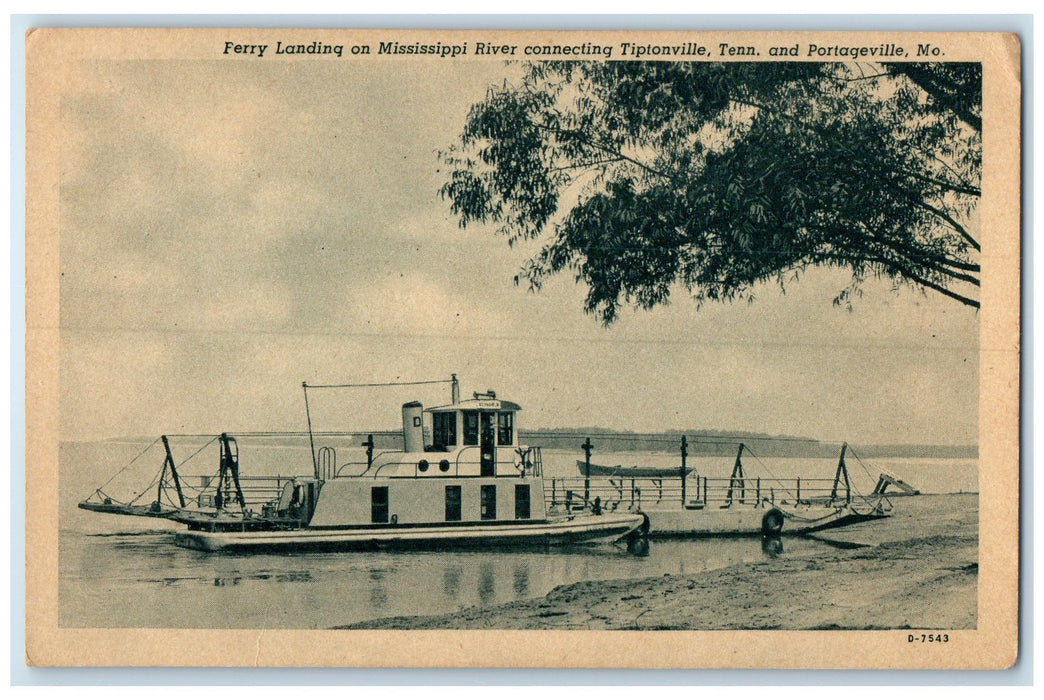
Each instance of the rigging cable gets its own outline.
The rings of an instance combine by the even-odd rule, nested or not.
[[[775,475],[750,447],[744,444],[744,448],[754,459],[759,464],[761,469],[787,493],[797,499],[796,493],[785,485],[785,483]]]
[[[874,482],[874,477],[853,448],[849,444],[849,450],[867,474],[871,482]],[[876,505],[872,503],[869,497],[864,495],[856,489],[857,493],[863,500],[866,505],[872,508],[878,508],[880,501]],[[889,506],[892,507],[892,503],[882,492],[881,499],[888,502]]]
[[[856,452],[853,446],[849,445],[849,450],[866,473],[872,482],[874,477]]]
[[[141,457],[154,447],[159,442],[161,438],[156,438],[155,440],[140,452],[126,465],[114,474],[105,482],[95,490],[95,493],[99,493],[120,474],[131,466]]]
[[[166,465],[164,464],[157,472],[155,477],[150,481],[149,485],[130,501],[127,505],[132,505],[161,480],[163,471]]]
[[[453,379],[446,379],[442,380],[433,380],[406,382],[365,383],[353,384],[310,384],[304,383],[305,387],[310,389],[317,388],[361,388],[378,387],[401,386],[413,386],[452,383]]]
[[[747,449],[763,469],[788,493],[796,498],[796,494],[785,486],[768,468],[762,460],[747,447]],[[787,511],[786,517],[803,522],[810,523],[826,519],[833,516],[822,516],[815,518],[811,518],[800,515],[796,512]],[[856,492],[856,494],[870,505],[868,499],[860,493],[854,485],[850,485]],[[841,512],[840,507],[837,512]]]
[[[520,435],[526,437],[576,439],[587,437],[598,439],[605,439],[635,442],[655,442],[671,444],[676,444],[684,436],[690,438],[693,444],[738,444],[742,442],[746,445],[748,441],[794,442],[817,443],[815,439],[796,437],[774,436],[738,435],[696,435],[689,437],[690,434],[667,435],[660,433],[607,433],[579,432],[571,433],[539,430],[533,431],[523,429],[519,431]]]
[[[219,439],[220,436],[214,436],[206,443],[194,452],[187,458],[180,463],[183,465],[187,463],[201,452],[207,447]]]
[[[128,505],[132,505],[146,493],[146,492],[163,479],[163,475],[166,465],[166,461],[157,473],[157,474],[147,487],[133,499],[129,503]],[[182,465],[186,464],[190,460],[219,438],[215,437],[206,443],[186,459],[182,461]],[[165,493],[167,489],[163,488],[161,492]]]

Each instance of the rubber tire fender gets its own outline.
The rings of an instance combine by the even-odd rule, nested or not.
[[[761,524],[761,530],[763,535],[770,536],[779,536],[782,531],[785,519],[783,512],[780,509],[773,507],[764,514]]]

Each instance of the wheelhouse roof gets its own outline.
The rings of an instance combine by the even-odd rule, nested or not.
[[[424,410],[428,412],[439,412],[465,410],[498,410],[504,412],[517,412],[522,410],[520,405],[513,402],[500,399],[495,399],[483,398],[481,399],[469,399],[463,400],[457,403],[433,407]],[[500,406],[494,407],[494,403]]]

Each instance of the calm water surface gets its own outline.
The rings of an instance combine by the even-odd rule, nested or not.
[[[754,562],[768,556],[758,538],[652,542],[648,557],[638,557],[612,546],[517,552],[365,552],[288,555],[210,555],[174,546],[171,531],[131,532],[99,535],[67,531],[61,532],[61,625],[70,627],[321,628],[385,616],[448,613],[466,606],[496,604],[542,596],[558,585],[584,580],[649,577],[670,573],[691,573],[739,562]],[[783,555],[826,547],[809,540],[783,539]]]

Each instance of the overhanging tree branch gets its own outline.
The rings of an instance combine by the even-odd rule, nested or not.
[[[531,284],[569,268],[589,290],[585,308],[611,323],[621,303],[646,308],[666,302],[671,283],[681,281],[702,299],[728,299],[751,292],[752,285],[805,263],[851,267],[854,290],[872,268],[902,285],[920,286],[977,309],[979,303],[964,285],[979,286],[978,242],[963,222],[980,196],[981,142],[956,111],[977,117],[980,73],[970,64],[929,65],[911,79],[886,67],[893,80],[867,74],[855,81],[850,66],[826,63],[809,70],[803,64],[628,62],[576,65],[563,62],[533,64],[520,87],[496,88],[469,115],[462,144],[476,154],[475,164],[454,165],[452,187],[444,188],[463,224],[494,218],[509,235],[554,236],[524,268]],[[584,184],[575,202],[570,188]]]
[[[961,235],[963,239],[977,251],[981,252],[980,244],[971,236],[969,232],[946,212],[923,201],[913,201],[916,205],[934,214],[939,218],[949,224],[954,231]]]
[[[980,303],[976,300],[957,293],[916,274],[909,272],[901,272],[902,275],[922,285],[960,302],[967,306],[977,309],[980,309]]]
[[[575,138],[584,144],[608,154],[619,160],[631,163],[651,174],[673,181],[677,181],[677,177],[659,170],[610,146],[598,142],[577,130],[564,129],[538,123],[530,119],[529,123],[539,129],[547,131],[560,137]]]
[[[966,184],[949,182],[904,169],[900,169],[896,172],[932,184],[937,185],[943,188],[958,194],[962,194],[974,197],[981,197],[981,189]]]
[[[819,251],[811,254],[811,257],[819,257],[833,260],[850,265],[869,262],[879,264],[886,268],[890,268],[902,276],[971,307],[978,309],[980,305],[977,300],[954,292],[941,285],[936,283],[891,259],[872,256],[860,256],[856,257],[827,252]]]
[[[961,92],[970,90],[972,86],[964,85],[960,86],[947,82],[931,72],[921,64],[913,63],[892,63],[887,65],[888,69],[893,72],[905,76],[928,94],[942,106],[951,111],[959,118],[978,132],[982,131],[982,122],[981,117],[973,112],[968,99],[962,99]]]

